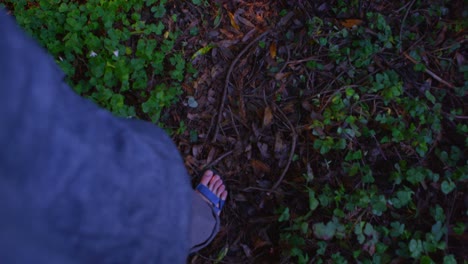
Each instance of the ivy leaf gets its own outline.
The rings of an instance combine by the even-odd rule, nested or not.
[[[393,222],[392,221],[391,226],[392,227],[390,235],[393,237],[397,237],[401,235],[405,230],[405,225],[400,223],[401,222]]]
[[[435,241],[438,242],[442,237],[445,233],[445,229],[442,225],[442,222],[438,221],[433,225],[431,229],[431,231],[434,236]]]
[[[196,108],[198,107],[198,103],[194,97],[193,96],[189,96],[187,97],[188,99],[188,106],[192,108]]]
[[[312,212],[313,211],[318,207],[319,203],[319,202],[315,196],[315,192],[314,191],[309,189],[309,208]]]
[[[161,18],[165,15],[166,11],[166,10],[163,4],[161,3],[157,6],[153,6],[151,9],[152,13],[153,12],[155,13],[153,14],[155,18]]]
[[[366,223],[364,230],[364,234],[368,235],[366,236],[370,236],[374,233],[374,229],[373,227],[370,223]]]
[[[435,262],[428,256],[423,256],[422,258],[421,256],[420,263],[421,264],[435,264]]]
[[[411,257],[415,258],[419,258],[421,254],[423,251],[423,246],[422,241],[418,239],[419,240],[411,239],[410,243],[409,244],[409,249],[411,256]]]
[[[450,181],[444,180],[441,185],[441,189],[443,193],[447,195],[448,194],[456,188],[454,187],[456,187],[454,182],[452,181]]]
[[[449,255],[445,256],[443,260],[443,264],[457,264],[457,262],[454,256],[455,255]]]
[[[402,206],[406,206],[411,200],[412,195],[414,192],[409,190],[405,188],[405,190],[397,192],[397,196],[396,198],[392,198],[391,201],[394,207],[398,209],[404,207]]]
[[[336,232],[336,224],[331,221],[326,224],[326,225],[322,222],[314,224],[313,226],[313,230],[314,234],[317,238],[325,240],[329,240],[332,239]]]
[[[461,222],[457,222],[456,224],[457,225],[453,227],[454,232],[458,235],[462,235],[464,232],[466,228],[466,225],[465,224]]]
[[[374,214],[378,216],[381,216],[383,212],[385,212],[387,209],[387,202],[384,195],[380,195],[378,196],[374,196],[372,199],[372,204],[371,202],[372,208],[373,215]]]
[[[355,225],[354,232],[356,234],[359,244],[363,244],[365,241],[365,236],[363,234],[363,230],[362,230],[365,223],[364,222],[360,222],[360,223]]]

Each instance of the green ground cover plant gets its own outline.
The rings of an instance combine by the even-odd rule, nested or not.
[[[445,200],[456,196],[468,179],[468,166],[465,154],[468,146],[466,139],[466,124],[456,123],[458,137],[463,138],[462,145],[448,145],[440,144],[443,123],[454,121],[456,113],[465,110],[443,107],[450,92],[465,96],[468,90],[466,76],[464,85],[451,90],[420,88],[409,92],[400,74],[393,70],[376,70],[376,58],[391,61],[409,38],[414,40],[413,32],[404,32],[400,38],[396,27],[392,27],[380,13],[368,12],[365,16],[368,27],[339,28],[316,17],[309,22],[309,35],[313,38],[317,31],[328,30],[328,35],[314,40],[325,49],[327,56],[345,70],[335,78],[341,87],[333,91],[324,104],[319,94],[311,100],[312,107],[320,110],[319,118],[314,119],[310,126],[314,138],[313,147],[322,154],[320,159],[327,175],[340,173],[335,182],[323,184],[317,181],[311,171],[304,171],[304,184],[296,187],[303,190],[303,198],[309,201],[308,207],[298,211],[286,206],[278,210],[279,222],[284,223],[280,240],[290,247],[289,255],[296,263],[390,263],[396,260],[406,260],[410,263],[457,263],[453,254],[448,253],[448,233],[455,225],[464,227],[455,231],[463,234],[466,224],[462,222],[452,223],[446,216],[452,205]],[[417,47],[410,47],[410,55],[418,62],[414,66],[414,71],[424,71],[426,67],[418,55],[422,51]],[[339,1],[335,12],[342,12],[354,6],[344,1]],[[307,66],[313,69],[323,69],[323,65],[312,60]],[[385,156],[386,151],[381,148],[394,148],[390,156]],[[431,6],[432,10],[444,10],[444,6]],[[423,23],[414,21],[422,18],[414,17],[406,23]],[[441,166],[427,166],[428,159]],[[423,205],[423,200],[437,200],[437,202]],[[447,68],[455,66],[453,61],[448,61]],[[434,159],[427,156],[431,152],[436,154]],[[382,162],[376,162],[377,156],[381,156]],[[316,215],[320,215],[321,221],[317,221]],[[447,49],[446,55],[453,53]],[[468,210],[461,215],[467,216]]]
[[[68,76],[68,81],[77,93],[94,101],[119,116],[140,118],[173,128],[173,135],[190,171],[195,173],[207,164],[218,166],[225,174],[232,196],[222,216],[225,226],[211,246],[191,259],[192,263],[385,263],[466,263],[466,233],[468,214],[466,202],[468,131],[467,116],[468,70],[466,63],[466,14],[459,10],[461,1],[434,0],[386,1],[333,0],[329,1],[272,1],[230,2],[150,0],[144,1],[115,1],[18,0],[4,2],[22,27],[38,40],[53,56]]]
[[[17,22],[53,55],[59,65],[68,77],[68,81],[78,94],[85,96],[111,111],[118,116],[143,118],[158,122],[161,117],[161,111],[166,107],[173,105],[182,91],[180,86],[187,72],[195,73],[191,65],[186,63],[182,52],[174,44],[181,32],[177,29],[168,27],[178,18],[166,16],[166,0],[128,1],[101,1],[97,0],[83,1],[33,1],[19,0],[7,4],[14,12]]]

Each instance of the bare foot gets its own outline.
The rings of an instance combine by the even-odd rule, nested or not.
[[[228,193],[224,184],[219,175],[214,175],[213,171],[209,170],[207,170],[202,177],[200,184],[207,186],[209,190],[221,200],[225,201],[228,195]],[[213,204],[203,195],[199,192],[197,191],[198,194],[206,201],[211,205]],[[219,208],[219,203],[214,205],[218,208]],[[218,216],[219,214],[221,212],[218,212]]]

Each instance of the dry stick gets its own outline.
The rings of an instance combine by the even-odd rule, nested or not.
[[[212,141],[212,143],[216,142],[216,138],[218,134],[219,130],[219,126],[221,122],[224,105],[226,99],[229,82],[233,69],[237,62],[247,51],[251,46],[262,38],[269,33],[269,29],[257,37],[244,48],[237,56],[233,61],[230,66],[226,77],[225,82],[223,93],[221,100],[221,102],[217,115],[218,115],[217,122],[215,130]],[[213,124],[214,118],[214,116],[210,125],[210,129]]]
[[[286,166],[283,171],[280,177],[271,189],[271,191],[274,191],[280,184],[283,180],[288,170],[292,160],[295,150],[297,141],[297,134],[293,126],[289,120],[283,112],[278,106],[277,108],[280,113],[287,122],[290,127],[292,134],[292,139],[293,141],[291,147],[291,151],[290,151],[288,160]]]
[[[297,64],[301,63],[315,60],[320,61],[318,58],[323,56],[313,56],[303,59],[296,60],[292,61],[289,61],[285,64]]]
[[[231,150],[227,152],[222,155],[215,160],[208,164],[209,165],[204,166],[204,169],[210,168],[210,167],[215,165],[223,159],[233,153],[233,150]]]
[[[434,73],[425,67],[425,72],[430,75],[435,79],[441,83],[451,88],[454,88],[454,85],[451,84],[444,80],[440,77],[438,76]],[[415,64],[419,64],[418,63],[415,59],[410,56],[405,52],[406,53],[403,53],[404,56],[413,63]]]
[[[468,116],[460,116],[456,115],[455,117],[454,115],[454,118],[459,119],[468,120]]]

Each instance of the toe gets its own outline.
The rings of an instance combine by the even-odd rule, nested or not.
[[[228,192],[224,190],[221,194],[220,196],[221,200],[226,200],[228,195]]]
[[[208,186],[208,183],[212,180],[213,176],[213,172],[209,170],[207,170],[204,174],[200,182],[202,184],[206,186]]]
[[[220,179],[218,175],[216,175],[212,177],[208,184],[208,186],[211,191],[215,190],[215,187],[217,183],[218,183]]]
[[[223,183],[222,185],[220,185],[218,189],[217,189],[215,194],[217,195],[215,196],[221,197],[221,194],[225,191],[225,187]]]
[[[214,183],[212,191],[215,193],[216,193],[218,188],[223,185],[223,181],[219,178],[217,179],[219,180]]]

